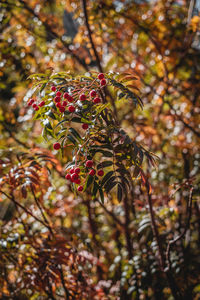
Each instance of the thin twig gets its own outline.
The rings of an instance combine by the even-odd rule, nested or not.
[[[29,146],[26,145],[28,144],[26,144],[17,138],[16,138],[14,134],[7,124],[5,122],[1,122],[1,123],[10,136],[12,138],[19,144],[23,146],[24,148],[29,149]]]
[[[158,248],[159,258],[159,264],[162,271],[164,271],[165,263],[163,252],[161,244],[158,230],[155,219],[155,216],[152,204],[152,200],[151,195],[149,190],[149,186],[148,182],[146,182],[147,196],[151,221],[151,223],[153,234],[156,240]]]
[[[64,276],[62,266],[62,264],[59,268],[60,273],[61,277],[61,281],[65,292],[66,298],[66,300],[69,300],[70,299],[70,295],[68,289],[66,288]]]
[[[96,199],[101,206],[105,211],[106,213],[112,217],[114,221],[122,227],[125,225],[121,222],[121,220],[116,217],[114,213],[106,208],[106,207],[100,200]]]
[[[87,65],[84,61],[80,59],[78,55],[76,55],[76,53],[70,49],[69,45],[64,41],[63,41],[62,37],[61,37],[54,31],[52,29],[47,23],[48,22],[43,21],[37,13],[29,6],[28,5],[25,1],[21,0],[19,0],[19,1],[27,11],[29,11],[32,15],[40,20],[45,28],[52,36],[53,37],[59,40],[63,45],[67,51],[67,52],[71,54],[73,58],[75,58],[77,62],[81,65],[87,70],[88,70],[88,66]],[[7,3],[8,5],[10,4],[8,3]]]
[[[184,231],[182,233],[172,240],[169,241],[167,248],[166,253],[167,269],[170,270],[171,268],[170,254],[171,248],[177,241],[184,237],[186,233],[190,226],[190,223],[192,211],[192,195],[194,187],[191,187],[189,194],[189,197],[187,206],[188,216],[186,225]]]
[[[92,33],[88,20],[87,8],[87,4],[86,1],[88,0],[82,0],[83,10],[84,14],[85,22],[87,29],[90,42],[96,59],[96,61],[99,71],[103,73],[103,69],[101,65],[100,59],[97,51],[92,37]]]
[[[3,194],[9,199],[16,205],[18,206],[26,212],[28,216],[29,215],[32,216],[32,217],[44,226],[48,228],[49,230],[50,232],[51,230],[51,228],[49,228],[48,224],[47,224],[38,218],[34,215],[32,213],[29,209],[26,208],[22,205],[16,201],[13,195],[9,195],[3,191],[1,190],[0,192]]]
[[[165,269],[165,258],[161,243],[159,234],[155,219],[155,215],[153,210],[151,194],[150,195],[149,185],[148,181],[146,182],[147,196],[148,202],[150,215],[151,221],[152,230],[158,247],[159,259],[159,264],[162,272],[164,272],[166,276],[168,283],[172,293],[175,300],[180,300],[182,299],[180,293],[178,289],[175,281],[172,274],[171,274],[170,270]]]
[[[54,236],[53,231],[50,224],[43,211],[43,209],[39,201],[36,196],[32,186],[31,187],[31,191],[34,198],[36,204],[39,209],[41,214],[43,218],[45,223],[48,224],[48,227],[52,235],[53,237],[53,234]]]
[[[103,73],[103,69],[101,64],[101,60],[100,59],[93,40],[92,35],[92,31],[90,27],[88,19],[87,6],[87,0],[82,0],[83,9],[85,21],[85,24],[88,32],[88,36],[94,53],[96,60],[97,65],[99,72]],[[105,86],[104,90],[105,89],[106,94],[110,97],[114,112],[114,114],[117,120],[117,111],[114,98],[112,96],[107,88]]]

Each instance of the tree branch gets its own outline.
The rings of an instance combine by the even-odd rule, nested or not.
[[[86,1],[88,0],[82,0],[83,10],[84,14],[85,22],[87,29],[90,42],[96,59],[96,61],[99,71],[103,73],[103,69],[101,65],[100,59],[97,51],[92,37],[92,33],[91,29],[89,25],[88,18],[87,10],[87,6]]]
[[[180,300],[182,299],[179,291],[177,287],[173,277],[169,270],[165,269],[165,259],[164,254],[160,240],[160,238],[158,230],[155,219],[155,215],[153,209],[151,195],[149,189],[149,185],[148,181],[146,182],[147,196],[148,202],[152,228],[153,234],[155,238],[158,248],[159,258],[159,262],[161,270],[161,271],[165,273],[168,283],[172,293],[175,300]]]
[[[185,228],[183,232],[178,236],[172,240],[169,241],[166,252],[167,270],[170,270],[171,268],[170,254],[171,248],[177,241],[184,237],[186,233],[189,228],[190,224],[192,209],[192,198],[193,188],[192,186],[189,193],[189,197],[187,205],[188,216]]]

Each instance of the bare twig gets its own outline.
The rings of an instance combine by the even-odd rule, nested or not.
[[[85,21],[85,24],[88,32],[88,36],[94,53],[99,72],[102,72],[103,74],[103,69],[101,64],[101,60],[100,59],[94,43],[92,36],[92,31],[90,27],[88,19],[87,6],[87,0],[82,0],[83,9]],[[108,96],[110,97],[112,104],[115,116],[117,119],[117,111],[114,98],[112,96],[106,87],[105,86],[105,90]]]
[[[84,14],[85,22],[88,32],[89,39],[95,56],[97,65],[100,72],[103,72],[103,68],[102,68],[99,56],[97,51],[92,37],[92,33],[91,29],[89,25],[88,18],[87,9],[87,5],[86,1],[88,0],[82,0],[83,10]]]
[[[29,6],[28,5],[24,0],[19,0],[19,2],[23,5],[24,9],[25,9],[35,17],[39,19],[37,20],[40,20],[45,28],[51,35],[53,37],[59,40],[63,45],[67,51],[80,65],[87,70],[88,70],[88,67],[86,63],[82,60],[80,58],[74,51],[70,49],[69,45],[63,40],[61,36],[60,36],[54,31],[53,30],[49,25],[49,24],[40,18],[39,14],[38,14]],[[8,4],[10,3],[6,2],[7,5],[10,5]]]
[[[17,138],[16,137],[15,135],[9,127],[5,122],[1,122],[1,123],[12,139],[14,139],[18,144],[23,146],[24,148],[29,149],[29,146]]]
[[[101,206],[105,211],[106,213],[112,217],[114,221],[122,227],[124,226],[120,219],[118,219],[112,211],[108,210],[104,204],[100,201],[97,199],[96,199]]]
[[[48,227],[52,235],[54,235],[53,232],[53,231],[50,224],[43,211],[43,209],[38,199],[37,198],[33,189],[33,187],[31,187],[31,191],[34,198],[36,204],[39,209],[41,214],[43,218],[45,223],[48,224]]]
[[[161,270],[161,271],[165,273],[168,283],[172,293],[175,300],[180,300],[182,299],[179,291],[176,284],[174,279],[170,271],[165,269],[165,258],[161,243],[159,234],[155,219],[155,215],[153,210],[151,194],[150,195],[149,185],[148,181],[146,182],[147,196],[150,214],[152,230],[158,247],[159,258],[159,262]]]
[[[192,198],[193,188],[192,186],[189,193],[189,197],[187,206],[188,216],[185,228],[183,232],[175,238],[174,239],[169,241],[166,252],[167,270],[170,270],[171,268],[170,254],[171,248],[177,241],[184,237],[186,233],[190,226],[191,215],[192,211]]]
[[[70,294],[67,288],[66,288],[64,276],[62,266],[62,264],[59,268],[60,273],[61,277],[61,281],[65,292],[66,300],[69,300],[70,298]]]
[[[48,224],[47,224],[34,215],[32,213],[29,209],[26,208],[18,202],[16,201],[13,195],[9,195],[3,191],[1,189],[1,193],[3,194],[17,206],[24,210],[27,214],[28,215],[32,216],[32,217],[44,226],[48,228],[49,230],[50,232],[51,230],[51,229]]]

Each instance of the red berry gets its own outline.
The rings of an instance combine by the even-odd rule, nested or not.
[[[59,90],[56,94],[56,96],[60,97],[61,96],[61,92]]]
[[[57,143],[54,143],[53,147],[55,150],[59,150],[61,147],[60,143],[56,142]]]
[[[39,107],[37,106],[33,109],[36,111],[40,110],[39,109]]]
[[[29,107],[30,106],[34,103],[34,99],[30,99],[30,101],[28,103]]]
[[[67,106],[67,101],[63,101],[62,105],[65,106]]]
[[[98,76],[99,81],[100,80],[104,79],[104,74],[103,73],[99,73]]]
[[[61,103],[59,101],[57,104],[56,102],[56,107],[59,108],[61,107]]]
[[[101,102],[101,99],[99,97],[95,97],[97,98],[94,98],[93,103],[97,104]]]
[[[68,99],[69,95],[70,96],[66,91],[63,95],[64,98],[67,99]]]
[[[66,177],[66,179],[71,181],[71,175],[70,174],[66,174],[65,179]]]
[[[74,101],[73,97],[69,95],[69,97],[67,98],[69,102],[73,102]]]
[[[69,106],[68,108],[69,112],[74,112],[75,111],[75,107],[73,106]]]
[[[39,104],[40,108],[41,107],[45,105],[45,101],[41,101]]]
[[[103,170],[99,170],[97,173],[98,176],[103,176],[104,175],[104,171]]]
[[[55,92],[56,91],[56,87],[54,86],[52,86],[51,89],[51,91]]]
[[[60,96],[56,96],[54,99],[55,102],[57,103],[61,101],[61,100]]]
[[[81,101],[85,101],[86,99],[86,95],[85,94],[81,94],[79,98]]]
[[[78,167],[76,167],[74,171],[77,175],[78,174],[80,173],[80,168]]]
[[[79,186],[77,190],[80,192],[83,191],[83,186]]]
[[[94,176],[96,172],[93,168],[92,170],[90,170],[89,174],[90,176]]]
[[[74,181],[78,179],[78,174],[74,173],[73,173],[71,177],[72,178],[72,182],[76,182]]]
[[[93,161],[91,160],[86,161],[86,165],[85,163],[86,167],[91,168],[93,165]]]
[[[65,107],[63,106],[62,105],[59,109],[59,110],[61,113],[65,111]]]
[[[93,89],[90,93],[91,98],[92,97],[95,97],[96,95],[96,91],[94,90]]]
[[[79,178],[74,181],[76,184],[80,184],[81,182],[81,180]]]
[[[32,106],[33,108],[37,107],[37,104],[35,102]]]
[[[71,175],[72,174],[74,173],[74,169],[73,167],[70,171]]]
[[[89,126],[87,125],[89,124],[84,123],[83,125],[82,123],[82,128],[85,130],[87,130]]]
[[[101,87],[102,86],[105,86],[107,82],[106,83],[106,79],[102,79],[100,82]]]

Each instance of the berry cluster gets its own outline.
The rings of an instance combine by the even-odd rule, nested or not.
[[[76,101],[75,100],[72,95],[71,95],[66,92],[62,94],[63,93],[59,90],[58,92],[56,86],[52,86],[51,89],[52,92],[56,92],[56,94],[54,98],[54,101],[57,108],[59,109],[60,113],[64,113],[68,104],[68,103],[72,103]],[[36,104],[34,99],[30,99],[28,103],[28,106],[32,106],[36,112],[37,111],[39,110],[39,107],[41,107],[45,105],[45,101],[41,101],[38,105]],[[92,99],[93,104],[97,104],[101,102],[101,98],[98,96],[96,91],[95,90],[91,90],[89,94]],[[103,73],[99,73],[98,76],[99,81],[100,79],[100,86],[103,87],[107,84],[105,83],[107,83]],[[82,92],[79,96],[79,100],[81,101],[85,101],[87,99],[87,95],[83,93]],[[75,106],[71,104],[68,107],[68,111],[71,113],[75,112]],[[87,124],[83,124],[82,128],[86,130],[88,127],[88,125]],[[62,98],[63,96],[63,100]]]
[[[63,94],[59,91],[57,91],[55,96],[54,99],[55,104],[57,108],[58,108],[61,113],[65,112],[65,109],[68,104],[68,102],[70,103],[74,101],[73,97],[66,92]],[[75,111],[75,107],[73,105],[69,105],[68,107],[68,111],[72,113]],[[53,86],[52,85],[51,90],[55,92],[57,87]],[[63,100],[62,98],[63,96]]]
[[[83,191],[83,185],[80,185],[81,182],[80,175],[81,170],[80,167],[74,167],[76,168],[71,168],[67,174],[66,174],[65,178],[73,183],[78,184],[77,190],[80,192]],[[88,160],[84,163],[86,164],[82,167],[87,168],[86,169],[86,174],[89,168],[89,173],[87,173],[91,176],[95,176],[96,172],[97,171],[93,168],[94,162],[92,160]],[[97,174],[98,176],[102,176],[104,175],[104,171],[101,169],[102,170],[98,170]],[[82,173],[84,173],[84,169],[82,168]]]
[[[71,113],[74,113],[76,109],[75,105],[77,101],[81,101],[82,103],[87,100],[95,104],[101,103],[101,97],[99,93],[99,88],[94,89],[89,89],[88,87],[81,89],[81,91],[74,90],[73,95],[67,92],[63,92],[62,89],[57,87],[53,85],[51,86],[51,90],[53,98],[53,101],[55,105],[60,112],[60,113],[64,113],[66,109]],[[86,175],[93,176],[97,175],[101,177],[101,176],[105,175],[103,169],[96,171],[94,167],[93,168],[94,162],[91,160],[87,160],[83,166],[72,168],[66,175],[65,178],[71,182],[78,185],[77,189],[79,192],[83,191],[83,185],[80,185],[81,181],[80,172],[82,177]],[[39,108],[45,105],[45,101],[41,101],[37,106],[36,100],[30,98],[28,105],[33,107],[36,112]],[[99,86],[103,88],[107,83],[103,73],[99,73],[95,81],[99,82]],[[61,149],[61,143],[57,142],[53,144],[54,151]],[[86,123],[82,123],[82,130],[87,130],[90,126]]]
[[[45,105],[45,101],[41,101],[38,105],[36,104],[34,99],[32,98],[31,98],[28,103],[28,106],[32,106],[35,111],[38,111],[39,109],[39,107],[41,107]]]

